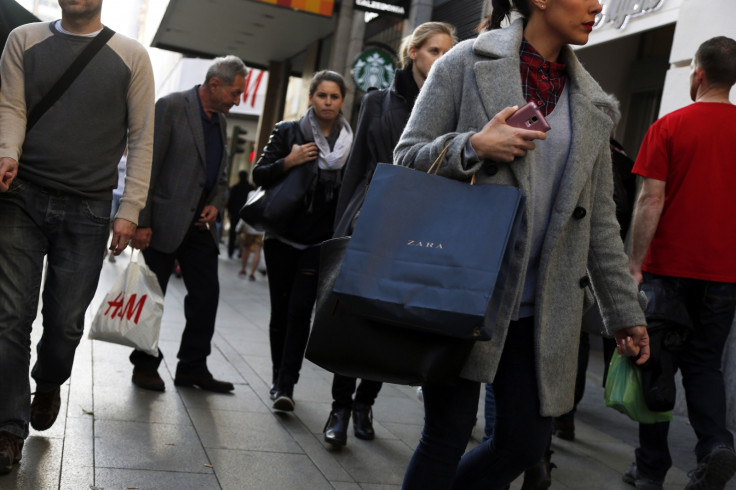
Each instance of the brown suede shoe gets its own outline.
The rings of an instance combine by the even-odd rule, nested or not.
[[[134,369],[132,377],[132,383],[137,386],[144,389],[161,392],[165,391],[165,383],[156,370],[148,370]]]
[[[49,392],[44,392],[36,391],[31,406],[31,413],[30,422],[32,427],[39,431],[47,430],[53,425],[58,415],[60,408],[60,386],[53,391]]]
[[[13,465],[17,463],[21,460],[21,456],[24,440],[17,436],[6,431],[0,431],[0,475],[9,473],[12,469]]]

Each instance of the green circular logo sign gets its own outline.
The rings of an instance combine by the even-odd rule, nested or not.
[[[395,68],[393,58],[383,50],[372,48],[362,52],[357,58],[352,67],[352,75],[356,86],[364,92],[373,87],[380,89],[387,89],[390,85],[393,79]]]

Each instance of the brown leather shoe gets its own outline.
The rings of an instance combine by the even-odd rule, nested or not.
[[[132,383],[137,386],[144,389],[161,392],[165,391],[165,383],[156,370],[150,370],[134,369],[132,377]]]
[[[0,475],[9,473],[12,469],[13,465],[17,463],[21,460],[22,449],[25,441],[22,438],[10,433],[6,431],[0,431]]]
[[[31,413],[30,422],[32,427],[39,431],[47,430],[53,425],[58,415],[60,408],[60,387],[50,392],[44,392],[36,391],[31,406]]]
[[[197,387],[203,390],[219,393],[227,393],[234,390],[234,386],[231,382],[221,381],[214,378],[210,372],[184,373],[177,371],[174,382],[175,385],[181,387]]]

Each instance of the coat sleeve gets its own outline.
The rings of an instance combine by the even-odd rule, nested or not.
[[[438,174],[459,180],[467,180],[480,168],[482,160],[465,169],[463,161],[463,155],[466,144],[474,132],[457,132],[459,115],[462,110],[461,106],[463,86],[466,82],[460,77],[451,75],[463,71],[461,58],[445,56],[435,62],[418,97],[411,115],[394,152],[394,163],[424,171],[429,169],[444,149],[449,147]]]
[[[613,175],[611,169],[611,157],[608,145],[602,145],[594,170],[593,190],[591,210],[591,236],[588,257],[588,269],[597,301],[608,333],[612,334],[619,329],[640,325],[646,325],[642,306],[638,301],[638,289],[635,281],[628,272],[628,261],[619,232],[620,228],[615,215],[615,204],[613,198]]]
[[[139,215],[138,224],[139,227],[150,227],[152,214],[152,195],[156,185],[168,151],[171,135],[171,118],[170,111],[174,109],[166,96],[158,100],[155,104],[155,113],[153,155],[151,169],[150,183],[145,206]]]
[[[380,109],[383,99],[386,95],[385,91],[380,92],[371,92],[365,96],[359,114],[350,154],[347,161],[338,197],[335,219],[335,236],[344,236],[348,234],[350,225],[357,211],[351,204],[357,199],[361,202],[376,166],[378,162],[377,149],[377,143],[372,136],[375,125],[379,123]],[[345,217],[346,211],[351,215]]]
[[[218,219],[223,219],[223,211],[229,195],[228,178],[228,167],[227,163],[229,159],[225,141],[223,141],[223,162],[221,165],[221,171],[217,181],[210,193],[207,200],[207,204],[216,207],[218,210]],[[226,120],[223,114],[219,114],[220,123],[223,129],[223,133],[226,134]]]
[[[286,172],[284,165],[284,159],[290,153],[292,144],[291,138],[288,137],[288,125],[294,123],[284,122],[279,122],[274,128],[268,142],[264,148],[263,152],[256,164],[253,170],[253,181],[258,185],[267,188],[277,183]]]

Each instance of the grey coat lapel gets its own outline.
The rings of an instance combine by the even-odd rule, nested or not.
[[[206,154],[204,137],[201,116],[199,99],[196,93],[198,86],[197,86],[191,91],[187,93],[187,102],[188,102],[186,110],[187,118],[199,156],[200,163],[206,166]]]
[[[520,73],[518,68],[520,61],[518,50],[523,34],[523,24],[519,21],[510,28],[496,30],[481,34],[473,44],[473,50],[475,54],[483,58],[490,58],[486,61],[479,61],[475,63],[474,68],[478,90],[485,110],[489,120],[496,114],[505,107],[513,105],[521,105],[525,103],[522,90]],[[484,83],[484,81],[491,81],[491,83]]]
[[[572,127],[572,140],[567,162],[553,207],[556,212],[551,217],[547,241],[553,243],[559,236],[565,223],[573,213],[585,185],[589,184],[592,171],[602,142],[608,142],[613,122],[598,106],[609,105],[606,95],[584,70],[567,46],[564,60],[570,60],[567,65]]]
[[[526,103],[521,85],[519,48],[523,35],[523,24],[522,20],[517,20],[509,28],[490,31],[480,35],[473,44],[473,50],[476,55],[492,59],[475,62],[474,69],[477,88],[488,120],[506,107],[514,105],[522,106]],[[513,164],[509,166],[517,182],[527,182],[529,174],[527,165]],[[490,79],[490,83],[483,82]]]

